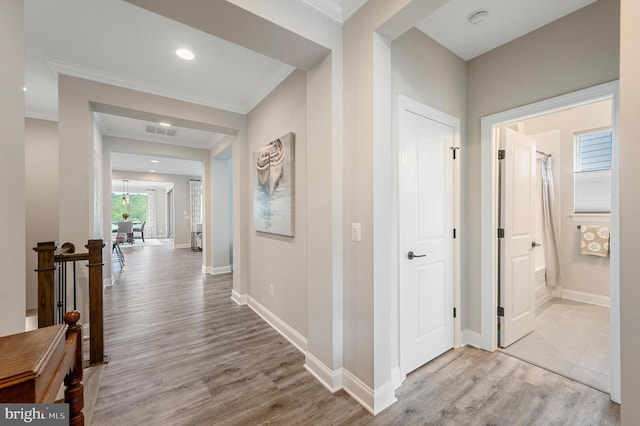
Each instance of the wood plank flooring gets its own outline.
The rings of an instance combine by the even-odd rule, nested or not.
[[[303,368],[304,356],[246,306],[238,306],[230,299],[231,275],[205,276],[200,272],[202,254],[166,246],[132,248],[126,252],[126,265],[114,287],[105,290],[105,352],[111,356],[111,362],[106,366],[92,419],[93,425],[369,425],[530,425],[612,425],[619,424],[619,406],[609,401],[608,395],[498,352],[490,353],[471,348],[452,350],[411,374],[397,392],[398,402],[374,418],[342,390],[332,395]]]

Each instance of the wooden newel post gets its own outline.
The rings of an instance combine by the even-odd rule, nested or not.
[[[55,263],[55,259],[56,241],[49,242],[40,242],[33,250],[37,252],[38,256],[38,268],[35,270],[38,274],[38,328],[54,325],[55,312],[54,301],[55,293],[54,289],[56,268]]]
[[[68,342],[71,335],[75,333],[75,356],[73,368],[65,377],[64,381],[65,387],[65,402],[69,404],[69,425],[74,426],[84,426],[84,416],[82,410],[84,406],[83,394],[84,390],[82,382],[83,376],[83,368],[82,364],[83,360],[82,349],[82,327],[78,322],[81,314],[77,311],[72,311],[65,314],[64,320],[68,327],[66,334]]]
[[[89,240],[87,245],[85,246],[88,250],[89,286],[90,330],[90,364],[101,363],[104,361],[104,346],[103,323],[103,272],[102,251],[105,246],[102,239]]]

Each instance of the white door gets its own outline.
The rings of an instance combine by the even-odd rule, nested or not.
[[[534,330],[535,321],[534,272],[535,261],[534,254],[535,242],[533,238],[535,234],[535,151],[536,143],[534,139],[508,128],[501,128],[501,140],[505,158],[500,161],[501,167],[500,223],[504,231],[504,238],[500,238],[500,280],[499,299],[500,307],[504,309],[504,315],[499,317],[499,346],[506,347]]]
[[[400,248],[401,252],[399,293],[400,313],[400,360],[402,373],[407,374],[454,346],[454,250],[453,241],[454,173],[453,161],[454,128],[406,110],[400,110],[400,151],[401,159],[399,200],[400,204]]]

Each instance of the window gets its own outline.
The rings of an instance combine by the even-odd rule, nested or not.
[[[117,222],[123,220],[122,214],[125,213],[129,214],[128,220],[139,222],[146,220],[147,212],[147,193],[129,193],[129,205],[123,206],[122,199],[123,194],[120,192],[112,192],[112,222]]]
[[[574,200],[575,213],[609,213],[611,204],[611,175],[612,153],[612,129],[578,134],[575,137]]]

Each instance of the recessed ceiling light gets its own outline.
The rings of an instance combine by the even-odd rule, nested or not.
[[[157,160],[149,160],[153,163],[159,163],[159,161]]]
[[[153,170],[149,170],[149,172],[154,173],[157,171],[155,170],[151,169]]]
[[[23,91],[26,92],[27,91],[27,87],[25,86],[23,86]]]
[[[182,48],[175,51],[176,55],[182,59],[187,60],[192,60],[196,57],[195,56],[191,51],[187,49]]]
[[[485,8],[481,9],[478,9],[473,12],[468,16],[468,20],[471,24],[476,25],[478,25],[482,23],[488,19],[489,14],[489,10]]]
[[[166,127],[171,127],[171,124],[170,123],[162,122],[157,123],[161,126]]]

